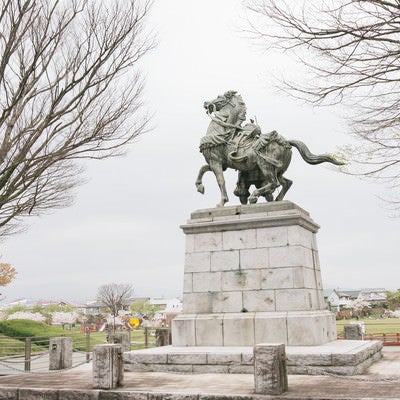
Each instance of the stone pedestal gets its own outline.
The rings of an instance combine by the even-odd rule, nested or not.
[[[336,328],[334,314],[328,311],[324,301],[317,247],[315,235],[319,228],[306,211],[291,202],[282,202],[201,210],[193,213],[187,224],[182,226],[186,236],[186,249],[184,275],[183,314],[172,321],[172,334],[173,346],[250,346],[264,342],[276,342],[288,345],[319,345],[336,339]]]
[[[324,300],[316,237],[319,227],[301,207],[287,201],[238,206],[201,210],[192,213],[190,220],[182,228],[186,235],[186,248],[184,274],[183,314],[172,320],[172,346],[167,346],[124,353],[125,370],[134,371],[148,371],[194,373],[254,373],[253,347],[259,343],[284,344],[286,349],[288,372],[294,374],[313,374],[336,373],[347,375],[360,374],[381,356],[382,343],[372,341],[336,340],[336,326],[334,314],[327,310]]]
[[[363,339],[362,328],[360,324],[348,324],[344,326],[344,336],[346,340],[361,340]]]
[[[254,347],[254,369],[255,391],[257,394],[272,395],[279,395],[288,390],[288,384],[286,362],[285,345],[281,344],[259,344]]]
[[[72,352],[73,354],[72,338],[62,337],[58,338],[51,338],[49,345],[49,370],[60,370],[70,368],[72,368]]]
[[[123,382],[123,365],[122,346],[119,344],[110,344],[106,345],[96,345],[93,349],[93,388],[98,389],[114,389],[119,386],[122,386]]]

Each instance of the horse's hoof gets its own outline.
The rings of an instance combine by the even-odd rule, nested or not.
[[[248,200],[250,204],[255,204],[257,201],[257,197],[249,197],[249,198]]]
[[[199,184],[201,185],[197,185],[197,191],[202,194],[206,193],[205,192],[205,190],[203,184]]]
[[[240,201],[242,205],[246,205],[248,200],[248,197],[246,196],[240,196],[239,199],[240,197]]]

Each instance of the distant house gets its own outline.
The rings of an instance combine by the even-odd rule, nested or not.
[[[154,321],[155,325],[164,326],[171,326],[171,322],[174,317],[182,312],[182,301],[177,298],[166,299],[154,298],[149,301],[152,305],[156,306],[160,309],[155,316]]]
[[[346,290],[334,289],[323,294],[328,305],[331,310],[339,311],[347,306],[354,300],[358,298],[360,291],[358,290]]]
[[[372,305],[377,305],[386,302],[387,297],[386,294],[387,290],[383,288],[369,288],[367,289],[361,289],[359,296],[359,298],[360,298],[368,302]]]
[[[370,289],[352,290],[345,290],[335,289],[328,291],[324,291],[324,297],[328,305],[331,310],[339,311],[343,308],[346,308],[353,301],[357,299],[366,301],[372,305],[376,305],[384,303],[386,300],[386,289],[382,288],[368,288]]]

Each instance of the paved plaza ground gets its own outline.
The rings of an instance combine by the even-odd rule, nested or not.
[[[29,399],[43,398],[50,399],[90,399],[142,399],[146,398],[193,399],[250,399],[260,396],[254,396],[254,376],[249,374],[207,374],[185,375],[169,373],[149,372],[125,372],[123,387],[110,392],[91,391],[92,372],[90,363],[67,371],[42,374],[24,374],[0,377],[0,399],[9,399],[18,397],[3,397],[7,393],[11,396],[13,390],[5,388],[19,388],[20,393],[26,393],[20,398]],[[283,395],[271,398],[283,399],[400,399],[400,347],[385,347],[383,359],[377,362],[366,371],[363,375],[350,377],[289,375],[289,391]],[[33,394],[42,393],[43,397],[37,397]],[[66,395],[69,389],[71,393]]]

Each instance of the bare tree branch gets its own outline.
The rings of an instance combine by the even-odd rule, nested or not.
[[[154,38],[145,33],[145,21],[150,5],[149,0],[72,0],[68,1],[32,0],[1,1],[0,5],[0,20],[2,27],[0,40],[0,236],[15,232],[22,217],[40,214],[46,210],[67,206],[71,201],[71,189],[81,182],[79,175],[81,169],[75,161],[86,158],[101,159],[118,155],[126,151],[126,146],[147,129],[148,118],[142,111],[141,95],[143,88],[143,80],[136,66],[141,57],[155,46]]]
[[[281,81],[280,86],[287,92],[298,98],[319,105],[344,104],[351,113],[352,134],[359,140],[361,145],[346,149],[342,154],[359,169],[346,171],[385,181],[397,182],[392,188],[398,189],[400,179],[400,133],[400,102],[399,98],[400,86],[400,8],[398,0],[321,0],[317,1],[249,0],[246,3],[251,15],[249,33],[267,48],[273,48],[290,52],[303,63],[310,75],[307,80]]]
[[[112,283],[103,285],[98,289],[97,296],[97,300],[101,302],[109,311],[114,318],[114,331],[115,329],[115,318],[118,314],[119,311],[124,309],[124,305],[126,308],[128,302],[131,298],[133,294],[133,289],[132,285],[126,284],[120,284]]]

